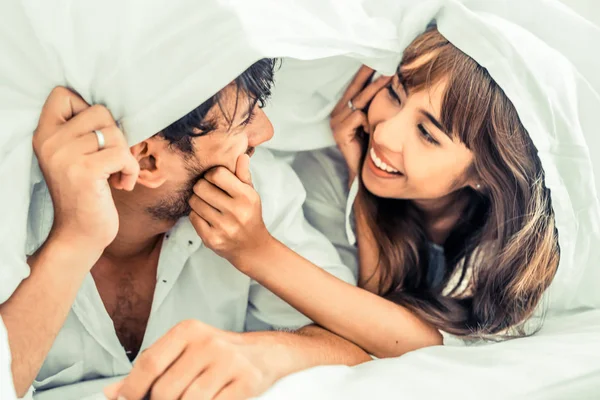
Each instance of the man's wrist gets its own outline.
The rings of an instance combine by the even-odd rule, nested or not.
[[[296,335],[290,332],[266,331],[268,332],[251,332],[240,334],[243,345],[250,353],[267,380],[270,386],[281,378],[306,367],[298,358],[298,355],[294,355],[290,336]]]
[[[91,269],[100,257],[104,249],[100,246],[95,245],[79,238],[73,237],[60,232],[51,232],[47,240],[44,244],[42,250],[45,256],[54,260],[53,264],[58,264],[63,265],[69,268],[85,270],[86,273]]]

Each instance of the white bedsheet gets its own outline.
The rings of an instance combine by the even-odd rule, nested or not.
[[[282,380],[263,396],[260,400],[291,399],[376,399],[393,398],[405,400],[438,399],[452,399],[473,400],[486,399],[569,400],[600,399],[600,310],[595,310],[547,320],[541,333],[536,336],[489,345],[466,347],[438,346],[409,353],[397,359],[378,360],[353,368],[339,366],[314,368],[288,377]]]

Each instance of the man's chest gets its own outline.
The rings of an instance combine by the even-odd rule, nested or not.
[[[121,344],[125,349],[130,360],[134,359],[141,347],[151,311],[156,284],[156,276],[157,260],[148,260],[144,265],[133,268],[123,267],[108,274],[100,268],[92,273],[100,297],[108,314],[114,325],[115,332]]]
[[[226,261],[204,247],[197,247],[197,235],[192,227],[181,226],[178,233],[165,238],[159,255],[154,263],[119,276],[108,279],[94,267],[82,284],[68,317],[59,333],[37,378],[35,387],[40,390],[79,381],[90,376],[115,376],[129,373],[133,356],[154,343],[178,323],[187,319],[195,319],[220,329],[241,332],[245,330],[249,301],[250,279]],[[134,349],[128,360],[124,352]]]

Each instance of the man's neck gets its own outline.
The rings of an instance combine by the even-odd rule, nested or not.
[[[103,256],[107,257],[115,261],[121,261],[148,257],[161,241],[163,234],[171,229],[175,223],[167,221],[161,221],[157,220],[147,213],[144,207],[140,207],[138,200],[131,197],[129,193],[113,190],[113,196],[119,217],[119,229],[116,238],[105,250]]]

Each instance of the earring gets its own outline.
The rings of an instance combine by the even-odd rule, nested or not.
[[[479,184],[477,184],[476,187],[476,189],[481,189],[481,185]]]

